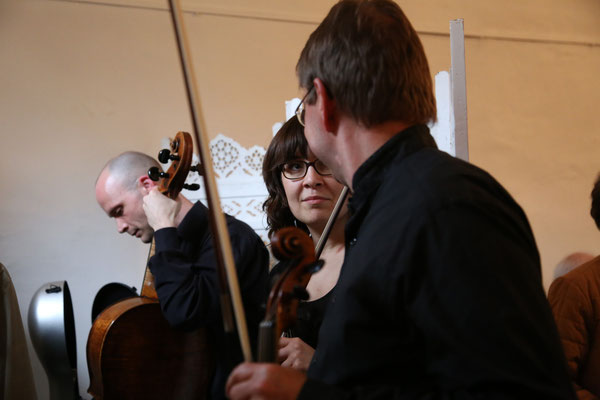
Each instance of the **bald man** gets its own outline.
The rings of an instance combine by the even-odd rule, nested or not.
[[[157,183],[149,178],[147,172],[150,167],[161,166],[153,158],[138,152],[125,152],[110,160],[102,170],[96,182],[96,200],[108,216],[115,219],[119,233],[126,233],[148,243],[155,239],[155,253],[149,260],[149,267],[155,278],[156,289],[163,314],[172,326],[190,331],[203,327],[208,328],[214,342],[217,359],[216,370],[211,389],[211,399],[224,399],[224,384],[233,364],[243,359],[239,343],[225,340],[221,315],[214,248],[209,223],[208,209],[200,202],[193,203],[180,193],[174,201],[158,192]],[[251,342],[255,348],[258,324],[264,315],[262,305],[267,291],[268,267],[269,255],[261,239],[247,224],[226,214],[226,221],[230,236]]]
[[[592,254],[584,252],[575,252],[568,255],[559,261],[554,270],[553,279],[556,279],[568,273],[577,267],[595,258]]]

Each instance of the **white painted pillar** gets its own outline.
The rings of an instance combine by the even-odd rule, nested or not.
[[[469,157],[468,144],[467,104],[466,89],[466,73],[463,19],[450,20],[451,69],[450,72],[451,104],[450,115],[451,123],[454,127],[455,143],[455,156],[464,160],[468,161]]]
[[[463,19],[450,20],[450,31],[451,65],[450,72],[442,71],[435,75],[435,91],[437,106],[437,122],[430,129],[439,149],[468,162],[468,141],[466,87],[466,76],[464,42]]]

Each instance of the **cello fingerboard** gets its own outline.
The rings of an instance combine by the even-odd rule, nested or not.
[[[141,296],[144,297],[158,300],[158,296],[156,290],[154,277],[150,270],[147,261],[141,292]],[[151,243],[150,249],[148,257],[148,261],[154,255],[155,251],[155,243],[154,238]]]

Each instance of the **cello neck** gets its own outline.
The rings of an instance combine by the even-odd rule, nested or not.
[[[148,262],[155,252],[155,242],[153,238],[152,240],[146,265],[142,287],[140,295],[147,298],[158,300],[158,296],[156,290],[154,277],[149,268]]]

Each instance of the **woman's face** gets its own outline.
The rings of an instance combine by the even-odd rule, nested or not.
[[[332,176],[322,176],[315,169],[313,165],[307,168],[306,174],[303,178],[296,180],[287,179],[282,173],[281,178],[290,210],[296,219],[306,224],[310,230],[315,230],[322,231],[327,222],[342,189],[343,185],[335,180]],[[306,159],[298,158],[297,161],[313,162],[317,159],[309,149]],[[342,214],[346,214],[346,207],[343,208]],[[301,162],[296,165],[300,166]]]

